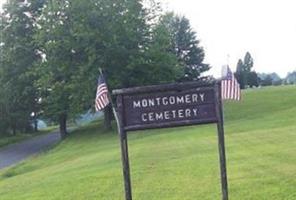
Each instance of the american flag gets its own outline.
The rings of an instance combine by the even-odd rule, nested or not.
[[[231,71],[229,67],[227,66],[225,75],[222,77],[221,86],[221,95],[223,100],[229,99],[234,100],[235,100],[239,101],[241,98],[241,93],[240,86],[234,75]]]
[[[95,105],[96,111],[99,111],[106,107],[110,102],[108,96],[108,89],[104,79],[103,75],[100,75],[98,79],[97,93],[96,94]]]

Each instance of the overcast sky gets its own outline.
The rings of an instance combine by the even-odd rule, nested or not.
[[[2,5],[3,3],[7,1],[8,0],[0,0],[0,9],[1,11]]]
[[[201,40],[201,45],[205,48],[206,60],[212,67],[211,73],[219,77],[221,66],[227,64],[229,54],[229,66],[235,70],[238,59],[243,57],[248,50],[254,59],[254,69],[259,72],[276,72],[283,77],[290,71],[296,70],[296,0],[163,0],[165,7],[184,15],[190,19],[192,27],[197,33],[198,38]]]
[[[229,64],[233,71],[239,58],[243,58],[246,52],[249,51],[254,59],[254,69],[259,72],[276,72],[283,77],[290,71],[296,70],[296,0],[158,0],[163,2],[165,8],[169,10],[173,10],[179,14],[182,14],[189,18],[192,26],[201,42],[206,54],[206,62],[212,66],[210,73],[219,77],[222,65]],[[1,4],[6,0],[0,0]]]

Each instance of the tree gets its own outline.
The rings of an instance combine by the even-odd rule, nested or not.
[[[0,137],[2,133],[3,134],[8,133],[8,129],[10,128],[10,124],[9,119],[7,116],[9,116],[7,105],[8,105],[9,99],[7,98],[6,91],[5,91],[3,86],[1,87],[0,88]]]
[[[260,80],[260,84],[263,86],[276,85],[280,85],[284,82],[283,81],[278,74],[273,72],[274,73],[267,73],[269,74],[263,73],[257,75],[259,76],[261,81]]]
[[[251,88],[255,86],[256,87],[260,86],[259,85],[259,79],[257,73],[254,71],[253,71],[249,73],[248,80],[249,85]]]
[[[272,78],[272,85],[273,85],[277,86],[282,84],[283,82],[283,81],[277,73],[274,72],[270,74]]]
[[[268,86],[272,85],[272,76],[268,74],[268,76],[267,74],[265,78],[261,80],[261,85],[264,86]]]
[[[296,71],[288,73],[285,79],[285,83],[288,84],[296,84]]]
[[[0,82],[3,95],[1,95],[1,102],[3,107],[5,107],[5,118],[8,119],[6,123],[15,135],[17,130],[22,131],[27,131],[31,128],[32,118],[32,113],[36,114],[39,110],[37,94],[37,89],[34,85],[34,81],[36,78],[33,68],[34,64],[38,58],[38,54],[36,52],[36,46],[33,40],[35,21],[43,4],[43,1],[22,1],[12,0],[4,5],[4,11],[1,15],[1,37],[0,45],[1,51]]]
[[[252,68],[253,68],[254,62],[252,57],[250,53],[248,51],[245,55],[243,65],[244,63],[244,71],[247,72],[251,72]]]
[[[243,62],[240,58],[237,64],[236,76],[240,85],[241,89],[245,89],[247,85],[252,86],[250,85],[254,86],[256,85],[255,82],[256,77],[254,73],[256,72],[252,72],[252,70],[254,63],[253,59],[250,53],[248,51],[245,55]]]
[[[176,55],[179,64],[183,70],[183,77],[180,79],[183,81],[189,81],[198,80],[202,73],[210,69],[209,65],[204,63],[204,59],[205,55],[203,48],[199,46],[200,41],[197,39],[196,32],[193,31],[187,18],[183,16],[178,16],[173,13],[167,13],[160,19],[160,24],[165,26],[170,34],[171,40],[171,48],[168,50],[172,52]]]
[[[237,64],[236,71],[235,75],[240,85],[240,88],[243,89],[245,88],[246,82],[244,75],[244,68],[243,63],[241,59],[240,58]]]
[[[129,77],[127,86],[140,86],[145,85],[166,83],[169,82],[173,82],[178,79],[182,76],[182,69],[179,64],[176,56],[172,53],[167,50],[171,47],[171,43],[169,33],[165,26],[159,25],[152,29],[151,36],[148,43],[146,45],[146,50],[137,54],[137,57],[132,60],[128,67],[132,69]],[[141,78],[139,77],[141,74]]]
[[[67,119],[75,116],[85,110],[92,108],[94,104],[96,85],[99,72],[98,67],[102,68],[108,82],[109,89],[135,86],[137,85],[154,84],[162,82],[168,82],[176,79],[178,68],[173,55],[165,50],[167,42],[165,40],[165,32],[153,30],[152,23],[153,19],[147,9],[143,8],[142,1],[136,0],[132,0],[126,1],[114,0],[107,1],[103,0],[92,1],[84,0],[77,0],[69,1],[64,0],[60,1],[53,1],[43,10],[42,17],[38,22],[41,28],[36,36],[36,40],[39,41],[40,49],[39,49],[46,58],[41,64],[38,71],[40,75],[38,82],[38,86],[42,89],[42,101],[45,114],[52,119],[59,121],[61,133],[63,138],[67,136]],[[107,127],[110,127],[110,108],[105,109],[105,116]]]
[[[44,114],[47,117],[58,122],[62,139],[64,139],[67,135],[67,119],[73,115],[81,111],[84,105],[84,101],[85,97],[81,94],[84,90],[89,91],[88,88],[83,87],[85,82],[95,76],[86,77],[80,78],[85,71],[80,70],[87,56],[83,51],[84,46],[83,41],[79,40],[76,29],[84,27],[79,27],[80,23],[76,26],[72,26],[75,24],[76,14],[80,17],[85,17],[78,13],[73,13],[76,8],[72,6],[79,4],[77,1],[72,2],[66,1],[50,1],[44,9],[42,13],[43,17],[38,20],[39,30],[35,37],[39,47],[39,52],[44,55],[44,59],[39,63],[37,70],[40,77],[36,83],[41,90],[42,102]],[[80,97],[81,101],[79,103],[77,95],[81,95]],[[88,34],[87,29],[85,31],[85,37]],[[83,78],[87,80],[82,81]],[[81,13],[84,13],[81,9]],[[81,8],[86,8],[85,6]],[[90,66],[85,66],[86,68]]]

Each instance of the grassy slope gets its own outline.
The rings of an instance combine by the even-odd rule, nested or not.
[[[226,103],[225,108],[225,119],[230,199],[239,200],[296,200],[296,115],[296,86],[288,86],[245,91],[242,103]],[[102,132],[96,124],[79,130],[68,139],[49,152],[29,160],[15,167],[0,171],[0,199],[18,200],[23,199],[43,199],[80,200],[84,199],[115,200],[123,199],[123,190],[121,164],[118,139],[115,133]],[[220,191],[216,129],[214,125],[188,127],[138,132],[129,134],[129,145],[132,174],[134,200],[187,200],[198,199],[207,200],[220,199]]]

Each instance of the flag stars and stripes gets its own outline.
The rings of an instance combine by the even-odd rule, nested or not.
[[[108,89],[103,76],[101,74],[98,79],[97,94],[96,92],[95,107],[96,111],[100,111],[106,107],[110,102],[108,96]]]
[[[235,100],[239,101],[241,98],[241,93],[240,86],[238,82],[234,76],[234,75],[231,71],[229,67],[227,65],[227,69],[226,76],[222,77],[221,86],[221,95],[223,100],[228,100],[226,99]]]

